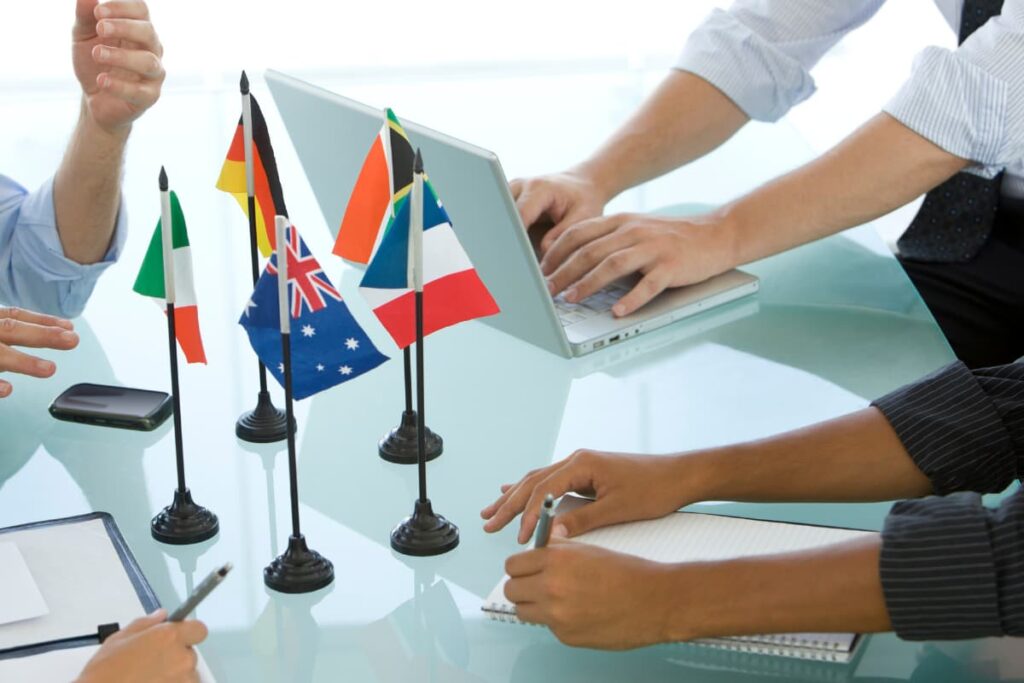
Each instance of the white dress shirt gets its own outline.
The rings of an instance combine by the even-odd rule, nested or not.
[[[990,178],[1005,168],[1002,190],[1004,195],[1024,198],[1024,0],[1005,0],[1001,15],[990,19],[955,50],[927,47],[916,57],[911,78],[882,109],[905,125],[952,154],[974,161],[970,171]],[[775,121],[814,92],[816,86],[808,70],[847,33],[870,19],[886,0],[738,0],[727,10],[714,10],[689,39],[676,65],[678,69],[695,73],[719,88],[754,120]],[[958,34],[963,0],[934,0],[950,27]]]
[[[53,201],[52,180],[48,180],[38,191],[31,193],[6,176],[0,174],[0,304],[12,305],[67,318],[78,316],[82,312],[100,274],[118,258],[127,234],[127,222],[123,204],[118,214],[116,230],[110,247],[101,262],[87,265],[78,264],[64,255],[57,228]]]

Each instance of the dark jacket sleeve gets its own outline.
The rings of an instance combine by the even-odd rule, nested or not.
[[[886,603],[895,632],[904,639],[955,639],[1005,635],[1024,635],[1024,492],[1017,490],[996,509],[985,508],[977,492],[1000,492],[1024,473],[1024,363],[972,371],[959,362],[874,402],[893,426],[915,463],[931,480],[937,496],[895,504],[883,528],[880,573]]]

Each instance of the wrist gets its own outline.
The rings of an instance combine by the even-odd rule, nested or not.
[[[590,186],[603,206],[625,189],[616,183],[614,176],[598,158],[592,158],[571,168],[567,172],[571,175],[577,177]]]
[[[83,95],[78,126],[79,133],[91,140],[108,147],[120,149],[124,148],[132,129],[132,122],[112,127],[104,126],[97,121],[90,109]]]
[[[739,201],[724,206],[712,212],[710,217],[715,226],[715,237],[721,261],[725,266],[724,270],[734,268],[746,262],[742,248],[744,243],[742,236],[746,230],[746,223],[745,214]]]
[[[683,483],[683,491],[679,503],[679,507],[702,501],[723,499],[725,489],[723,485],[729,474],[722,464],[726,459],[720,449],[708,449],[682,453],[671,456],[670,473],[666,478],[670,481]]]

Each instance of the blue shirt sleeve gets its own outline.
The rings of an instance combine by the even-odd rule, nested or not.
[[[819,0],[738,0],[727,10],[714,10],[701,26],[690,36],[676,64],[677,69],[694,73],[713,84],[754,120],[774,121],[780,118],[791,108],[814,93],[815,85],[809,71],[824,54],[845,35],[871,18],[885,0],[843,0],[839,3]]]
[[[1005,0],[1001,15],[994,17],[978,29],[955,50],[932,47],[925,49],[915,61],[912,77],[884,107],[885,111],[916,132],[951,153],[976,163],[970,170],[990,178],[1003,167],[1024,158],[1024,0]]]
[[[101,273],[118,259],[127,233],[127,220],[122,201],[112,242],[101,262],[85,265],[77,263],[65,257],[58,233],[53,200],[53,183],[50,179],[36,192],[30,193],[8,177],[0,175],[0,302],[54,315],[70,318],[80,315]]]

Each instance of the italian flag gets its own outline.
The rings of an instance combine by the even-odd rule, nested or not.
[[[207,363],[200,332],[193,276],[191,253],[185,220],[177,195],[172,190],[170,194],[174,274],[174,314],[176,338],[188,363]],[[159,220],[133,288],[135,292],[153,299],[159,306],[165,306],[166,299],[161,231],[163,222]]]
[[[386,109],[384,122],[365,159],[345,210],[333,253],[347,260],[362,264],[369,263],[380,238],[399,204],[408,195],[413,179],[414,150],[401,124],[392,110]]]

